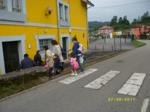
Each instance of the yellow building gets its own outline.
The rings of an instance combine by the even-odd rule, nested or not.
[[[0,0],[0,74],[2,74],[13,71],[17,69],[21,60],[23,59],[23,54],[28,53],[31,58],[33,58],[37,50],[41,50],[41,55],[44,56],[43,47],[43,46],[48,45],[51,49],[51,45],[50,40],[55,39],[60,42],[60,43],[66,51],[70,49],[72,46],[71,42],[71,38],[76,35],[78,39],[78,41],[82,43],[83,44],[85,48],[87,48],[88,42],[88,34],[87,29],[88,25],[87,16],[87,12],[88,6],[93,6],[93,4],[88,0]]]

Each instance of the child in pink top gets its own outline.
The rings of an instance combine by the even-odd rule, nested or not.
[[[70,55],[70,60],[69,61],[72,68],[72,75],[78,75],[77,72],[78,68],[79,70],[79,65],[76,58],[72,52]]]

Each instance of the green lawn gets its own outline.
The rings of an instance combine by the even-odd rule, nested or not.
[[[145,43],[135,39],[135,40],[132,41],[132,44],[136,47],[141,47],[145,45]]]

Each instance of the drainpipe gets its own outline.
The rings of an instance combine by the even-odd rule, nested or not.
[[[86,5],[86,16],[87,28],[87,50],[89,47],[89,30],[88,17],[88,7]]]
[[[57,15],[56,13],[57,19],[57,29],[58,41],[60,43],[60,35],[59,22],[59,12],[58,8],[59,8],[58,0],[55,2],[57,2],[56,5],[56,11]],[[61,45],[62,44],[60,44],[60,45]]]
[[[87,39],[88,41],[87,46],[87,50],[89,47],[89,30],[88,17],[88,9],[92,7],[90,7],[86,6],[87,10],[86,12],[87,20],[86,18],[87,22],[87,33],[88,31]]]

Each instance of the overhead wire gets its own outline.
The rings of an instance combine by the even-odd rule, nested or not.
[[[118,7],[130,5],[133,5],[141,3],[145,3],[150,2],[150,0],[146,0],[144,1],[140,1],[132,2],[121,4],[108,6],[96,6],[93,8],[109,8]]]

